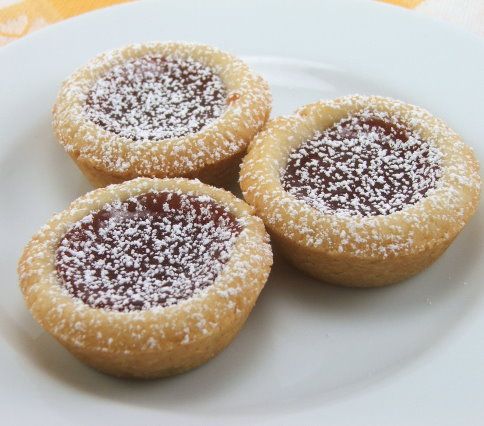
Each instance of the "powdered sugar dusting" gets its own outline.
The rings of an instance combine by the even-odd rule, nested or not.
[[[271,232],[311,248],[332,253],[349,253],[355,256],[379,259],[396,254],[423,252],[440,243],[442,238],[450,239],[456,236],[474,213],[478,203],[480,189],[479,166],[471,148],[465,145],[460,137],[441,120],[434,117],[422,108],[384,97],[353,95],[333,100],[321,101],[301,108],[297,114],[272,121],[255,139],[241,169],[241,188],[247,201],[252,204]],[[414,204],[397,203],[392,207],[385,209],[385,202],[381,205],[388,214],[356,214],[348,210],[345,198],[333,198],[344,204],[340,211],[320,209],[290,193],[283,186],[282,177],[290,155],[318,130],[326,129],[346,117],[366,111],[378,114],[384,113],[402,123],[418,138],[421,134],[429,144],[427,154],[417,161],[427,158],[431,164],[439,164],[440,171],[434,174],[434,188],[430,188],[433,180],[422,179],[419,184],[411,184],[409,188],[425,189],[424,182],[430,182],[428,191]],[[355,173],[347,170],[349,176],[357,182],[359,166],[355,164]],[[329,177],[344,181],[344,174],[337,178],[335,170]],[[396,189],[401,188],[401,180],[396,176]],[[349,140],[337,142],[340,145],[351,144]],[[402,208],[396,212],[390,213],[397,206]],[[361,202],[357,199],[356,207],[361,207]]]
[[[225,191],[207,186],[195,180],[179,179],[159,179],[137,178],[118,185],[111,185],[88,193],[76,200],[64,211],[53,216],[51,220],[36,233],[23,252],[18,269],[21,290],[35,319],[61,342],[67,342],[70,348],[84,348],[104,354],[114,353],[124,355],[126,364],[139,362],[137,357],[140,352],[150,352],[168,349],[185,342],[194,350],[193,344],[205,348],[206,338],[219,335],[234,324],[240,324],[252,307],[268,276],[272,262],[271,248],[261,220],[252,214],[252,209]],[[78,298],[72,296],[63,285],[57,274],[55,260],[60,242],[69,230],[88,216],[105,208],[145,194],[163,192],[183,194],[214,202],[232,214],[242,228],[239,235],[235,237],[230,250],[228,262],[223,265],[214,281],[208,287],[194,291],[189,298],[167,307],[157,306],[147,310],[120,311],[93,308]]]
[[[197,132],[220,116],[226,110],[226,92],[221,78],[208,67],[194,60],[156,56],[145,56],[127,61],[123,64],[115,66],[98,80],[88,94],[84,111],[88,119],[106,129],[128,139],[139,140],[148,139],[159,140],[180,137]]]
[[[59,278],[68,292],[92,307],[118,311],[146,310],[159,306],[169,306],[191,297],[212,284],[230,256],[231,249],[242,228],[241,222],[207,196],[194,196],[172,192],[151,193],[106,205],[102,210],[90,214],[73,226],[61,240],[56,253],[56,265]]]
[[[417,131],[408,129],[397,117],[389,117],[388,113],[365,110],[340,121],[330,128],[323,131],[316,131],[315,135],[289,154],[288,164],[281,172],[281,182],[286,191],[324,213],[345,216],[387,215],[402,210],[405,206],[414,204],[423,198],[436,184],[441,175],[440,163],[441,153],[431,142],[423,140]]]
[[[128,179],[134,176],[171,177],[196,177],[207,165],[242,155],[253,136],[265,123],[269,115],[271,100],[268,84],[250,71],[246,64],[231,55],[208,46],[185,43],[160,43],[156,42],[130,45],[98,55],[72,75],[64,82],[54,106],[53,127],[57,138],[73,158],[99,170]],[[198,126],[188,118],[193,116],[181,108],[177,113],[184,120],[171,122],[175,127],[164,127],[164,122],[157,131],[154,124],[162,120],[154,116],[146,120],[136,113],[132,120],[125,123],[130,137],[170,137],[166,139],[142,139],[136,140],[124,137],[97,124],[86,116],[86,107],[89,94],[104,75],[114,69],[120,69],[134,59],[145,57],[159,57],[177,59],[186,63],[198,63],[200,69],[206,67],[213,71],[215,77],[222,79],[225,96],[222,110],[221,97],[214,103],[215,90],[200,93],[201,99],[207,99],[207,109],[213,108],[213,116],[222,113],[214,121],[206,117],[197,124],[205,126],[195,133],[187,133],[182,137],[171,137],[177,134],[194,131]],[[151,85],[146,88],[146,104],[138,103],[140,115],[149,104],[163,110],[164,106],[156,104],[163,96],[157,92],[154,97],[150,95]],[[108,114],[106,123],[121,132],[123,128]],[[206,108],[197,104],[194,111],[200,112]],[[96,112],[91,119],[98,119],[103,115]],[[98,94],[102,97],[109,95],[101,90]],[[169,100],[176,104],[176,95]],[[114,107],[119,104],[114,96]],[[214,80],[211,86],[218,87]]]

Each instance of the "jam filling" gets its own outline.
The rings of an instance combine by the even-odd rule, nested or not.
[[[157,140],[181,137],[198,132],[225,112],[227,95],[222,79],[209,68],[193,60],[152,56],[145,56],[129,60],[125,63],[115,67],[102,76],[88,93],[85,106],[85,113],[88,119],[103,128],[120,136],[135,140],[151,139]]]
[[[91,307],[123,312],[144,310],[174,305],[195,295],[212,284],[230,257],[230,253],[236,238],[242,230],[241,222],[228,211],[208,197],[168,192],[146,194],[108,205],[103,209],[89,215],[74,225],[63,237],[56,252],[55,261],[58,278],[68,293]]]
[[[366,216],[387,215],[401,210],[406,206],[414,204],[426,196],[429,190],[433,189],[441,175],[440,160],[440,152],[430,143],[422,139],[417,132],[409,129],[399,120],[391,118],[386,113],[374,112],[362,112],[343,119],[331,127],[321,132],[316,132],[312,137],[290,153],[286,167],[281,173],[281,182],[285,191],[324,213],[342,216]]]

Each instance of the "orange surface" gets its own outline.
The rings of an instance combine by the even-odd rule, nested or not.
[[[381,1],[392,4],[408,8],[413,8],[424,1],[425,0],[381,0]]]
[[[7,6],[2,7],[2,1],[0,0],[0,45],[4,45],[40,28],[67,18],[100,8],[126,2],[131,0],[15,0],[6,2]],[[411,8],[422,2],[422,0],[380,0],[393,4]]]
[[[96,9],[116,4],[123,3],[130,0],[16,0],[18,1],[8,2],[6,7],[0,7],[0,45],[6,44],[19,38],[29,33],[45,26],[73,16],[78,15]]]

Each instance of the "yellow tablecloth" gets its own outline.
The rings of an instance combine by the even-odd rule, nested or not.
[[[13,0],[0,0],[0,45],[6,44],[19,38],[31,32],[48,25],[92,10],[125,2],[130,0]]]
[[[110,5],[127,2],[131,0],[0,0],[0,45],[4,45],[40,28],[67,18]],[[409,8],[414,8],[424,13],[459,24],[472,31],[484,35],[484,0],[380,0],[396,5]]]

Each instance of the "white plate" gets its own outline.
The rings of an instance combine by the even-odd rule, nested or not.
[[[336,288],[312,281],[289,268],[277,257],[271,278],[245,328],[231,346],[208,365],[180,377],[152,382],[126,382],[103,376],[78,363],[32,320],[18,291],[15,264],[22,247],[36,229],[90,187],[53,138],[50,125],[50,110],[61,80],[96,53],[130,42],[173,39],[206,42],[243,56],[270,81],[274,96],[274,114],[287,113],[307,102],[356,92],[391,96],[423,106],[447,121],[484,158],[482,115],[484,111],[484,47],[480,39],[409,12],[372,2],[326,1],[286,2],[279,0],[225,2],[221,1],[182,1],[135,3],[89,14],[46,29],[0,50],[0,138],[0,210],[2,286],[0,300],[0,418],[19,423],[64,424],[162,424],[293,423],[324,423],[334,425],[400,424],[477,425],[484,405],[484,335],[483,240],[484,216],[481,211],[437,263],[414,279],[392,287],[366,291]]]

